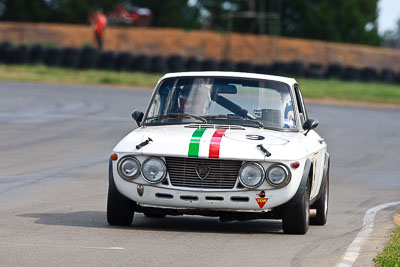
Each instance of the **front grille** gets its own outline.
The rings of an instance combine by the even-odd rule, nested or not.
[[[242,163],[241,161],[205,159],[193,158],[187,158],[165,157],[170,180],[170,181],[173,186],[197,188],[214,189],[232,189],[236,182]],[[204,179],[199,178],[196,172],[196,166],[208,166],[210,169],[208,176]]]

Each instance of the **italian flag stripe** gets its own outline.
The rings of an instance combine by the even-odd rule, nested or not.
[[[200,142],[201,138],[206,130],[205,128],[199,128],[193,133],[189,146],[188,156],[191,157],[198,157],[199,152]]]
[[[209,154],[209,158],[219,158],[220,146],[221,141],[224,134],[226,130],[224,129],[219,129],[215,131],[213,135],[210,143]]]

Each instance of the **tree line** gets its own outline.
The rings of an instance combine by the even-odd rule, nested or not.
[[[382,40],[377,31],[377,0],[304,0],[300,1],[286,0],[227,0],[221,1],[205,0],[72,0],[0,0],[0,20],[5,21],[38,22],[49,22],[83,24],[88,23],[88,14],[92,11],[100,8],[107,14],[113,11],[117,4],[128,3],[135,6],[149,8],[153,14],[153,19],[150,26],[155,27],[172,27],[186,29],[208,29],[223,32],[235,32],[259,34],[267,34],[338,42],[355,43],[371,45],[380,45]]]

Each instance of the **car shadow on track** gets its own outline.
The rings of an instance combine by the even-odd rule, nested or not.
[[[283,234],[281,222],[277,220],[265,220],[237,221],[227,222],[221,223],[217,218],[213,218],[197,216],[168,216],[165,218],[148,218],[140,214],[135,214],[132,225],[127,227],[117,227],[108,225],[106,219],[106,213],[101,211],[77,211],[79,212],[55,213],[30,213],[17,215],[17,216],[38,219],[32,222],[36,224],[80,227],[101,228],[136,230],[161,231],[186,232],[214,233],[233,234]]]

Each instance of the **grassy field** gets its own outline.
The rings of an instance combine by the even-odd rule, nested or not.
[[[0,80],[15,81],[49,82],[54,83],[104,84],[131,86],[149,88],[153,88],[162,74],[152,74],[137,72],[122,72],[98,70],[79,70],[59,68],[52,68],[41,65],[26,65],[22,66],[18,65],[0,65]],[[400,84],[389,84],[374,82],[350,82],[332,79],[330,80],[324,80],[300,78],[298,81],[301,87],[304,97],[310,99],[321,99],[342,100],[360,102],[380,103],[400,105]]]
[[[397,227],[394,231],[390,241],[385,247],[383,251],[374,259],[375,263],[376,266],[383,267],[400,267],[400,226],[397,226]],[[398,215],[399,217],[400,215],[400,211]]]

